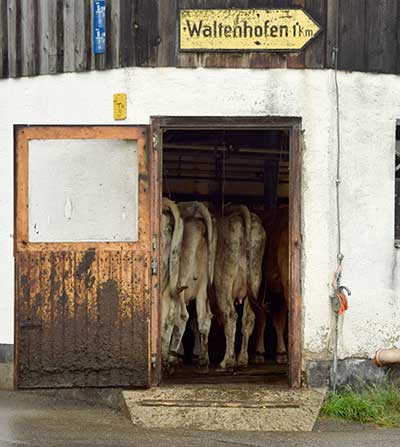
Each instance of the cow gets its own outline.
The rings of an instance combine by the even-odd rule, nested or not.
[[[174,357],[170,355],[170,344],[176,318],[176,313],[179,302],[179,285],[178,287],[180,263],[180,258],[184,227],[183,222],[177,205],[172,201],[163,197],[162,202],[161,231],[161,300],[160,304],[161,316],[161,346],[163,362],[165,366],[174,361]]]
[[[214,286],[216,298],[223,322],[226,341],[226,349],[224,358],[219,366],[220,370],[232,369],[236,366],[243,367],[248,366],[248,342],[254,328],[255,315],[252,306],[256,304],[262,276],[262,261],[264,253],[266,234],[260,219],[256,214],[251,213],[245,205],[226,207],[224,216],[220,216],[217,220],[218,235],[214,279]],[[237,362],[235,358],[235,342],[237,315],[235,308],[235,303],[243,303],[242,330],[242,343]]]
[[[278,209],[269,237],[270,244],[266,261],[265,273],[267,280],[267,292],[271,301],[270,305],[273,325],[277,336],[276,355],[276,362],[279,364],[287,363],[287,352],[284,337],[288,311],[289,289],[289,267],[288,256],[289,252],[288,211],[287,207],[283,207]],[[262,313],[258,313],[256,323],[257,328],[256,333],[256,363],[263,363],[265,359],[264,332],[266,324],[266,315]]]
[[[199,202],[183,202],[178,204],[178,208],[183,221],[183,235],[180,256],[178,290],[179,297],[175,311],[175,319],[170,348],[170,355],[177,357],[178,352],[189,316],[187,306],[190,301],[196,300],[196,306],[198,329],[200,337],[199,369],[203,372],[207,372],[209,364],[208,349],[208,338],[211,325],[212,315],[208,298],[208,294],[211,289],[213,279],[217,236],[214,234],[212,218],[206,206]]]

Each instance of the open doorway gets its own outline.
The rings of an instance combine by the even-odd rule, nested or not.
[[[177,204],[196,201],[205,204],[216,222],[219,216],[225,216],[238,207],[246,207],[252,216],[257,216],[266,234],[265,245],[260,263],[261,276],[256,298],[259,308],[252,308],[256,317],[253,331],[247,345],[248,366],[239,365],[222,371],[218,368],[227,349],[224,325],[214,311],[208,338],[209,369],[206,375],[196,367],[199,350],[199,335],[195,302],[191,300],[187,307],[188,319],[178,354],[179,359],[171,375],[163,374],[163,380],[178,383],[209,383],[256,382],[280,384],[300,385],[300,230],[299,119],[249,119],[161,118],[154,120],[154,131],[162,149],[162,195]],[[237,316],[234,344],[236,360],[243,346],[242,322],[245,303],[233,296],[226,299],[234,299]],[[284,279],[278,265],[278,250],[283,250],[286,264],[287,288],[285,297]],[[287,246],[280,242],[286,230]],[[219,263],[220,252],[214,261]],[[265,317],[260,319],[260,308]]]

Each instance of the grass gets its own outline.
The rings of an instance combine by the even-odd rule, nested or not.
[[[361,423],[372,423],[384,427],[400,427],[400,387],[392,384],[369,386],[359,392],[348,387],[343,390],[344,391],[329,394],[322,408],[322,414],[324,415]]]

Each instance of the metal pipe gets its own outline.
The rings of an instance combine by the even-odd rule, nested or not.
[[[334,338],[335,336],[334,342],[333,361],[332,384],[333,391],[335,392],[337,387],[337,379],[338,357],[338,351],[339,329],[339,316],[338,312],[335,312],[335,333]]]
[[[376,352],[374,362],[378,367],[396,365],[400,364],[400,349],[380,349]]]

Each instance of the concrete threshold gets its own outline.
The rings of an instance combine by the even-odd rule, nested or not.
[[[326,393],[325,389],[315,388],[298,390],[259,384],[235,384],[219,385],[171,385],[152,388],[148,390],[131,390],[122,392],[127,412],[134,425],[138,427],[153,429],[161,428],[166,429],[189,428],[197,430],[254,431],[311,431],[317,418]]]

